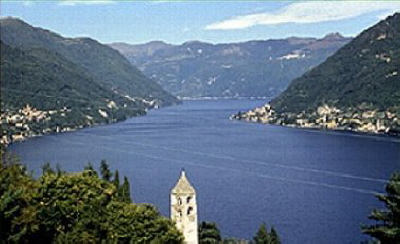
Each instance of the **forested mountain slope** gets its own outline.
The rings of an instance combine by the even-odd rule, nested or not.
[[[1,40],[6,44],[12,47],[31,48],[41,48],[60,55],[86,72],[92,77],[94,81],[119,94],[150,101],[154,100],[161,104],[170,104],[176,102],[176,99],[167,93],[155,82],[149,79],[121,55],[117,51],[90,38],[65,38],[53,32],[39,28],[33,27],[19,19],[11,18],[0,19],[1,35]]]
[[[349,43],[343,47],[321,64],[293,81],[286,90],[269,104],[245,113],[238,113],[234,118],[261,122],[312,128],[323,128],[378,133],[386,133],[400,135],[400,28],[400,14],[397,13],[365,30]]]
[[[396,14],[364,31],[353,40],[330,57],[323,63],[292,82],[286,91],[270,103],[278,112],[284,112],[288,111],[295,112],[314,110],[323,103],[345,109],[349,107],[355,107],[365,103],[379,109],[396,108],[400,107],[400,78],[399,74],[400,60],[400,14]]]
[[[154,81],[148,78],[115,50],[94,40],[87,38],[64,38],[59,35],[43,29],[30,26],[21,20],[13,18],[5,18],[0,20],[1,42],[1,114],[0,118],[2,123],[1,142],[5,143],[31,136],[52,132],[66,131],[97,124],[119,121],[137,115],[145,114],[147,109],[178,103],[177,99],[165,91]]]

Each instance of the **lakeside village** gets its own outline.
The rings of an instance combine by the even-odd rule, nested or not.
[[[51,115],[54,115],[58,113],[63,117],[68,113],[70,109],[64,108],[60,110],[54,110],[44,111],[33,108],[28,104],[24,107],[16,111],[12,111],[8,110],[3,112],[0,115],[1,127],[1,133],[0,144],[8,144],[12,142],[24,140],[25,138],[37,136],[53,132],[61,132],[68,131],[76,129],[75,128],[65,127],[67,128],[54,127],[56,128],[48,127],[44,128],[37,126],[40,123],[45,123],[51,120]]]
[[[86,115],[85,120],[85,124],[69,123],[63,121],[72,111],[72,109],[66,107],[55,110],[41,110],[34,108],[27,104],[26,106],[18,110],[8,110],[4,111],[0,114],[1,128],[0,144],[7,145],[13,142],[20,141],[30,137],[40,136],[45,134],[72,131],[96,124],[92,116]],[[100,116],[106,119],[108,116],[107,112],[100,109],[98,111]]]
[[[70,108],[65,107],[58,109],[46,110],[42,110],[35,108],[28,104],[19,109],[6,109],[0,112],[1,131],[0,138],[0,144],[7,145],[13,142],[21,141],[27,138],[38,136],[40,136],[51,133],[56,133],[72,131],[96,125],[111,123],[119,121],[127,118],[126,115],[122,115],[118,116],[118,112],[121,107],[118,107],[114,101],[108,101],[105,107],[95,109],[90,113],[83,115],[76,115],[76,108],[74,111]],[[140,99],[148,107],[143,111],[134,111],[135,113],[127,115],[129,117],[145,114],[148,109],[158,109],[160,106],[157,100],[150,100]],[[135,98],[128,97],[130,100],[135,101]],[[110,110],[114,110],[115,114],[110,112]],[[86,108],[86,112],[92,109]],[[124,109],[125,105],[121,108]]]
[[[283,113],[279,114],[268,104],[265,105],[246,112],[240,112],[231,116],[231,119],[244,120],[251,122],[265,123],[274,124],[292,127],[297,127],[315,129],[321,129],[338,130],[378,134],[385,134],[389,135],[400,136],[400,120],[398,115],[388,110],[382,111],[361,105],[356,109],[350,108],[344,111],[332,106],[331,107],[327,105],[319,106],[316,111],[309,113],[304,112],[298,113]]]

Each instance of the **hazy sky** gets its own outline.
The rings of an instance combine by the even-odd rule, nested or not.
[[[2,17],[9,16],[18,17],[32,25],[52,30],[66,37],[84,36],[93,38],[103,43],[124,42],[136,44],[156,40],[177,44],[192,40],[196,40],[215,43],[244,41],[256,39],[274,39],[294,36],[321,37],[332,32],[339,32],[347,36],[355,36],[364,29],[371,26],[388,15],[400,10],[400,1],[307,1],[303,2],[265,1],[191,1],[180,2],[160,1],[153,2],[147,1],[114,1],[110,0],[98,1],[7,1],[2,0],[0,13]]]

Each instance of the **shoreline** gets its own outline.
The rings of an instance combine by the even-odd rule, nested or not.
[[[400,136],[392,135],[384,133],[378,133],[366,132],[350,130],[338,129],[318,128],[304,127],[293,125],[286,125],[270,123],[264,123],[244,120],[231,118],[229,119],[233,121],[237,121],[240,123],[258,124],[263,125],[276,126],[283,127],[291,129],[301,130],[310,132],[337,135],[343,135],[352,136],[367,137],[376,139],[379,138],[383,139],[387,139],[390,141],[400,143]]]
[[[75,132],[84,129],[92,128],[96,127],[109,125],[125,121],[129,119],[137,117],[146,116],[149,111],[161,109],[165,107],[176,106],[182,104],[182,101],[177,102],[177,103],[162,107],[154,107],[148,108],[144,110],[144,114],[137,114],[134,116],[119,120],[118,119],[112,120],[108,121],[110,122],[91,124],[78,125],[75,127],[68,127],[67,129],[58,131],[49,131],[45,133],[43,133],[31,135],[26,136],[6,142],[0,142],[0,145],[4,146],[6,148],[14,143],[20,143],[28,140],[32,138],[36,138],[49,135],[54,135],[72,132]]]
[[[320,106],[313,111],[293,112],[278,112],[268,103],[264,105],[244,112],[239,112],[230,116],[230,120],[242,120],[255,123],[281,125],[287,127],[293,127],[307,129],[331,131],[349,132],[362,134],[375,135],[383,135],[396,138],[400,138],[400,132],[398,123],[399,119],[397,113],[390,110],[390,108],[385,109],[381,109],[373,107],[350,107],[346,109],[339,109],[325,104]]]
[[[299,126],[295,124],[284,124],[268,123],[248,120],[243,118],[237,118],[234,114],[229,117],[229,120],[235,120],[241,122],[262,124],[276,126],[280,126],[288,128],[300,129],[311,132],[315,132],[336,134],[358,136],[364,136],[377,138],[388,139],[395,142],[400,142],[400,136],[398,135],[386,133],[378,133],[358,131],[353,130],[349,129],[335,129],[315,127],[307,127]],[[148,111],[161,109],[165,107],[158,108],[152,108],[147,110],[145,114],[133,116],[122,120],[117,120],[109,122],[87,125],[80,125],[75,128],[68,128],[68,130],[58,131],[50,131],[47,133],[31,135],[26,137],[9,142],[1,143],[5,148],[12,144],[26,141],[32,138],[36,138],[49,135],[54,135],[71,132],[75,132],[84,129],[92,128],[96,127],[109,125],[125,121],[132,118],[148,115],[147,114]],[[186,101],[204,101],[231,100],[264,100],[260,97],[204,97],[194,98],[183,99],[178,103],[164,107],[176,106],[181,104]]]

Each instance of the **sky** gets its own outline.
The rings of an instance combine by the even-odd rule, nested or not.
[[[173,44],[179,44],[194,40],[213,43],[228,43],[252,40],[281,39],[293,36],[304,37],[322,37],[329,33],[338,32],[345,36],[355,36],[362,31],[395,12],[400,12],[400,1],[261,1],[135,1],[95,0],[87,1],[79,0],[41,1],[14,1],[0,0],[0,14],[2,18],[10,16],[19,18],[34,26],[48,29],[65,37],[89,37],[104,43],[123,42],[135,44],[158,40]]]

